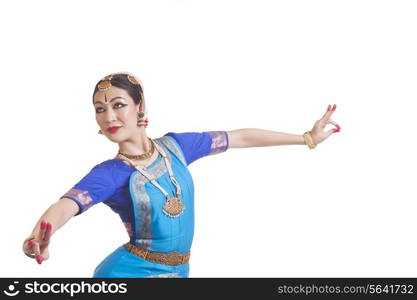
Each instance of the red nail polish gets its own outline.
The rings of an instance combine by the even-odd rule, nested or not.
[[[332,111],[335,111],[336,108],[336,104],[334,104]]]
[[[41,224],[41,229],[45,229],[46,225],[44,221],[42,221]]]
[[[31,240],[28,241],[29,246],[32,246],[33,245],[33,241]]]
[[[36,255],[36,260],[38,264],[41,264],[43,260],[43,257],[40,255]]]
[[[331,107],[331,105],[329,103],[327,111],[330,111]]]
[[[51,230],[52,228],[52,224],[51,223],[47,223],[47,230]]]

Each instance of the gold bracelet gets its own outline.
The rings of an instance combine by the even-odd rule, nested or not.
[[[314,142],[310,134],[312,132],[308,131],[303,134],[305,144],[307,144],[310,149],[314,149],[317,145]]]

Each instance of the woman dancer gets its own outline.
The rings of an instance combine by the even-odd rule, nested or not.
[[[340,131],[340,126],[330,118],[337,107],[329,105],[323,117],[315,123],[313,128],[301,135],[249,128],[225,131],[187,132],[180,133],[168,132],[164,136],[154,139],[147,136],[146,130],[148,123],[143,89],[140,80],[131,73],[114,73],[103,78],[96,84],[93,95],[93,103],[96,113],[96,120],[100,128],[99,133],[118,145],[118,152],[116,156],[98,164],[56,202],[47,209],[36,224],[31,235],[23,242],[23,251],[28,257],[36,259],[38,265],[49,258],[48,247],[53,233],[65,224],[71,217],[81,214],[94,205],[103,202],[119,215],[126,229],[130,239],[107,256],[94,270],[93,277],[188,277],[190,253],[194,230],[194,188],[192,178],[187,166],[196,160],[205,156],[221,153],[230,148],[240,148],[295,144],[306,145],[312,149],[329,137],[332,133]],[[325,125],[332,123],[337,128],[324,131]]]

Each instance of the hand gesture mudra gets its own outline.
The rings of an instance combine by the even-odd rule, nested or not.
[[[327,109],[327,110],[321,119],[317,120],[314,125],[311,131],[310,130],[310,134],[315,144],[318,144],[322,142],[326,139],[332,134],[336,132],[339,132],[341,128],[337,123],[332,120],[331,121],[331,117],[336,108],[336,104],[335,103],[332,109],[330,104]],[[331,129],[327,131],[324,131],[324,129],[328,123],[335,125],[337,127]]]
[[[48,248],[50,241],[52,231],[52,227],[51,223],[42,220],[40,224],[40,228],[39,232],[37,236],[31,236],[24,241],[23,246],[23,250],[26,255],[31,258],[35,258],[38,264],[41,264],[43,260],[47,260],[49,257],[49,250]]]

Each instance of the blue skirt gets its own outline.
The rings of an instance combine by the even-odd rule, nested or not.
[[[122,245],[106,257],[96,268],[92,277],[101,278],[138,278],[149,277],[172,278],[174,277],[179,278],[187,278],[189,275],[189,263],[176,266],[161,264],[148,261],[128,251],[124,245]]]

